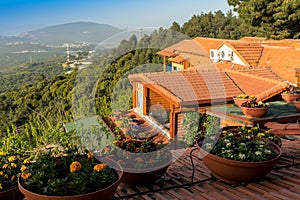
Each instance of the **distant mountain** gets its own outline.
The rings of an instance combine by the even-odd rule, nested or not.
[[[29,39],[36,42],[43,44],[53,44],[74,43],[81,43],[85,42],[92,43],[96,44],[106,39],[115,34],[122,32],[124,30],[108,25],[104,24],[100,24],[89,22],[75,22],[73,23],[69,23],[58,25],[45,27],[40,29],[22,33],[20,37],[24,39]]]

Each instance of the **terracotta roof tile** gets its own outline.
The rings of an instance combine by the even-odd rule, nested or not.
[[[285,80],[287,80],[293,83],[297,83],[297,79],[295,76],[295,68],[299,68],[300,66],[300,49],[298,48],[280,48],[272,46],[265,46],[264,48],[264,52],[260,60],[259,65],[262,66],[269,66],[272,70],[272,71]]]
[[[283,91],[287,87],[287,83],[274,79],[266,78],[255,75],[250,74],[232,70],[226,70],[227,75],[232,79],[245,94],[252,95],[259,97],[259,99],[264,100],[273,96]]]

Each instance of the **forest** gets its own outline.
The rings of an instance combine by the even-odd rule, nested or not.
[[[150,35],[146,35],[139,41],[134,34],[129,40],[123,40],[117,48],[101,52],[93,59],[93,63],[87,68],[66,73],[70,69],[62,67],[62,62],[67,59],[64,57],[23,64],[20,71],[15,71],[12,76],[9,71],[1,72],[0,109],[0,150],[12,149],[16,150],[33,149],[40,145],[47,145],[54,142],[67,142],[67,137],[72,137],[64,133],[63,124],[78,119],[95,114],[106,116],[111,114],[112,108],[131,107],[131,95],[128,95],[129,82],[122,78],[130,73],[149,71],[158,71],[163,69],[159,67],[163,62],[162,57],[158,56],[156,52],[180,41],[187,38],[193,38],[198,36],[205,37],[229,39],[239,39],[246,36],[255,36],[275,39],[298,38],[300,33],[300,2],[296,0],[286,1],[282,0],[270,1],[254,0],[250,1],[242,0],[228,0],[229,5],[233,6],[234,10],[225,14],[220,11],[194,15],[181,26],[176,21],[167,29],[161,28],[155,31]],[[116,92],[123,97],[121,101],[114,101]],[[147,68],[150,64],[154,63],[159,65]]]

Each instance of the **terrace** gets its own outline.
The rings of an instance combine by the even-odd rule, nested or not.
[[[163,200],[176,199],[180,200],[185,199],[229,199],[275,199],[300,199],[300,193],[300,140],[293,140],[282,139],[282,149],[283,153],[279,161],[268,175],[256,181],[235,186],[219,181],[212,177],[211,173],[199,158],[199,151],[193,147],[191,147],[173,152],[174,161],[168,169],[164,177],[159,181],[153,184],[133,186],[122,184],[118,187],[115,195],[115,199],[126,199],[131,200],[138,199],[151,200],[149,199]]]

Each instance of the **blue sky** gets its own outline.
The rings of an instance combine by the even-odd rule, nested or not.
[[[169,27],[174,20],[181,25],[188,20],[195,14],[208,13],[206,12],[221,10],[225,13],[230,9],[226,0],[138,0],[0,0],[0,35],[18,34],[26,30],[30,30],[45,26],[61,24],[71,22],[86,21],[112,25],[121,28],[126,28],[130,29],[142,27]]]

